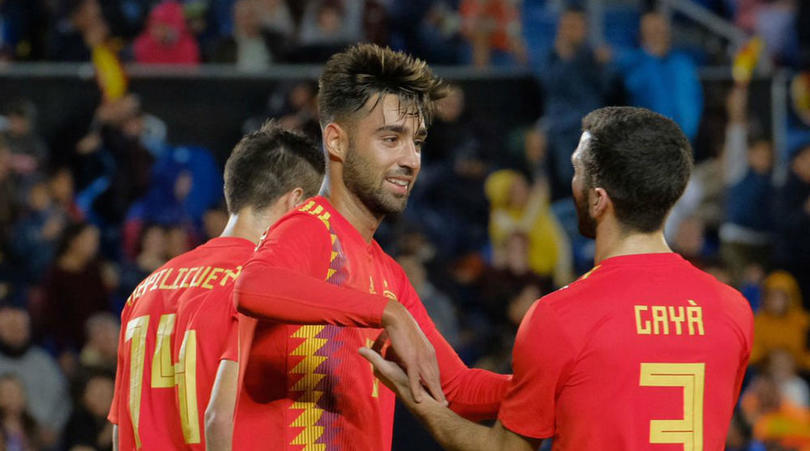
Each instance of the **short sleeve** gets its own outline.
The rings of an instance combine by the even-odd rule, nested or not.
[[[535,438],[545,438],[553,436],[555,429],[556,400],[574,363],[575,349],[563,333],[553,309],[542,299],[534,304],[523,319],[516,337],[513,353],[513,367],[514,373],[511,386],[502,402],[498,418],[507,429],[524,436]]]

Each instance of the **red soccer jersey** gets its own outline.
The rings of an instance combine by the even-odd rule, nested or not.
[[[179,380],[184,388],[186,379],[175,377],[175,360],[172,352],[176,339],[177,306],[186,298],[230,290],[252,248],[243,245],[244,240],[232,238],[215,238],[189,252],[172,259],[139,284],[127,301],[121,316],[122,322],[114,396],[108,419],[119,427],[119,450],[148,449],[180,449],[193,442],[194,437],[184,437],[185,433],[195,430],[191,422],[182,420],[178,410],[175,386]],[[193,361],[187,359],[179,363],[179,368],[187,368]],[[207,399],[201,402],[203,411]]]
[[[322,197],[316,197],[275,224],[255,255],[246,265],[235,290],[240,308],[252,314],[285,322],[260,321],[246,317],[239,320],[239,336],[241,349],[240,388],[234,424],[234,449],[311,450],[358,450],[379,451],[391,448],[394,395],[374,377],[371,365],[359,355],[358,348],[372,344],[380,333],[379,324],[382,311],[389,298],[398,299],[411,313],[435,348],[440,367],[443,387],[452,408],[469,416],[494,417],[509,382],[508,377],[466,368],[452,349],[436,330],[401,268],[373,241],[367,244],[356,229]],[[328,323],[324,325],[292,325],[297,324]]]
[[[726,434],[751,350],[753,327],[752,313],[745,299],[736,291],[690,265],[675,253],[627,255],[607,259],[580,280],[537,301],[520,325],[513,353],[514,381],[498,415],[505,428],[524,436],[538,438],[554,437],[555,450],[718,450],[724,447]]]

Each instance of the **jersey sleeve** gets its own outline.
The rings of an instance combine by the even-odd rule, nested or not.
[[[555,420],[556,400],[574,364],[575,349],[560,327],[559,320],[551,307],[541,299],[534,304],[524,318],[517,333],[513,353],[513,366],[514,372],[512,384],[502,403],[498,418],[507,429],[526,437],[539,438],[551,437],[555,430]]]
[[[358,327],[380,327],[383,311],[387,301],[383,296],[364,293],[360,291],[331,284],[325,281],[331,259],[332,245],[329,231],[319,218],[305,213],[295,213],[283,219],[272,229],[253,257],[249,260],[236,284],[234,301],[240,313],[257,318],[297,324],[327,324]]]
[[[495,418],[503,398],[510,385],[511,377],[484,370],[468,368],[435,326],[414,289],[403,272],[401,280],[402,288],[402,303],[409,311],[435,349],[440,372],[442,388],[452,410],[461,416],[473,421],[478,421]]]
[[[128,318],[126,306],[121,314],[121,324],[118,343],[116,377],[115,375],[114,391],[109,413],[107,418],[111,423],[116,425],[119,423],[118,412],[118,405],[122,402],[121,398],[125,389],[123,386],[124,360],[123,354],[124,350],[127,318]]]
[[[230,320],[228,324],[228,328],[224,333],[225,341],[219,361],[226,360],[237,362],[239,361],[239,339],[238,314],[232,302],[228,303],[230,310]]]

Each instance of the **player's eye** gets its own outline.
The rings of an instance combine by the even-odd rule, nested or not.
[[[422,147],[424,146],[425,142],[424,140],[415,140],[414,142],[415,146],[418,151],[421,151]]]

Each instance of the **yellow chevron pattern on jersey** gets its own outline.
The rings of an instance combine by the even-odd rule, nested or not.
[[[316,425],[323,413],[323,409],[317,408],[317,403],[323,395],[323,391],[315,390],[316,385],[326,376],[315,372],[319,365],[325,361],[327,357],[314,354],[327,343],[327,339],[317,338],[318,334],[323,330],[325,326],[302,326],[291,336],[295,338],[303,338],[304,340],[290,355],[305,357],[289,373],[294,374],[302,374],[303,376],[291,389],[302,393],[289,409],[303,410],[290,426],[295,427],[300,427],[304,429],[289,444],[294,445],[303,445],[303,451],[325,451],[327,445],[315,443],[323,435],[324,427]]]

